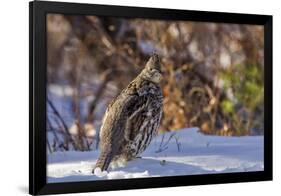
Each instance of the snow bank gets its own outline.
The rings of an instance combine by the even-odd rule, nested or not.
[[[154,139],[149,147],[142,155],[142,157],[129,162],[125,167],[113,168],[108,172],[97,171],[96,175],[92,174],[92,170],[94,166],[99,153],[98,151],[86,152],[61,152],[48,154],[47,175],[47,179],[49,183],[54,182],[80,181],[112,179],[133,178],[165,176],[184,175],[189,175],[213,173],[245,172],[250,171],[258,171],[263,170],[263,136],[230,137],[214,136],[209,136],[199,133],[197,128],[186,128],[170,133],[160,135]]]

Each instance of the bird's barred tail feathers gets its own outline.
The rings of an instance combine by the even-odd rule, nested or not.
[[[92,172],[94,173],[96,168],[100,168],[102,170],[100,171],[104,171],[107,170],[112,159],[113,158],[112,153],[108,152],[110,153],[106,152],[101,152],[101,153]]]

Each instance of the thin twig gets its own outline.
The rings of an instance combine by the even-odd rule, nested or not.
[[[54,128],[48,116],[47,117],[47,125],[48,125],[50,130],[53,130]],[[56,141],[59,142],[59,139],[56,133],[54,131],[53,133]],[[48,131],[48,128],[47,129]]]
[[[112,70],[106,70],[106,71],[102,73],[102,77],[101,78],[102,82],[100,86],[98,88],[95,94],[95,98],[91,103],[90,105],[88,114],[87,118],[87,122],[92,123],[94,116],[93,118],[93,114],[98,102],[103,94],[106,86],[108,82],[109,82],[111,78]]]
[[[178,137],[174,137],[177,145],[178,152],[182,151],[181,150],[181,143],[179,142],[179,138]]]
[[[167,141],[162,145],[164,138],[164,136],[162,136],[162,139],[158,150],[156,150],[156,153],[162,152],[167,149],[168,149],[168,145],[170,141],[175,135],[177,133],[174,133],[170,134],[170,135]]]
[[[51,147],[48,139],[47,140],[47,146],[50,153],[52,153]]]

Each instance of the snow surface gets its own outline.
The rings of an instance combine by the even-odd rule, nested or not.
[[[212,173],[228,173],[237,172],[262,171],[264,167],[263,154],[263,143],[264,139],[263,136],[254,136],[232,137],[214,136],[204,135],[198,132],[198,128],[187,128],[176,131],[160,135],[155,138],[145,152],[141,156],[141,157],[129,162],[126,166],[122,167],[113,168],[108,172],[97,172],[98,176],[91,173],[96,161],[99,151],[83,152],[77,152],[73,151],[65,152],[59,152],[48,154],[47,175],[47,180],[49,183],[56,182],[85,181],[112,179],[152,177],[167,176],[205,174]]]

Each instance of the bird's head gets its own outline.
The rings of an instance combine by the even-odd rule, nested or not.
[[[158,55],[154,53],[149,59],[145,66],[145,67],[141,74],[144,78],[145,79],[153,82],[159,84],[162,78],[161,67],[160,59]]]

